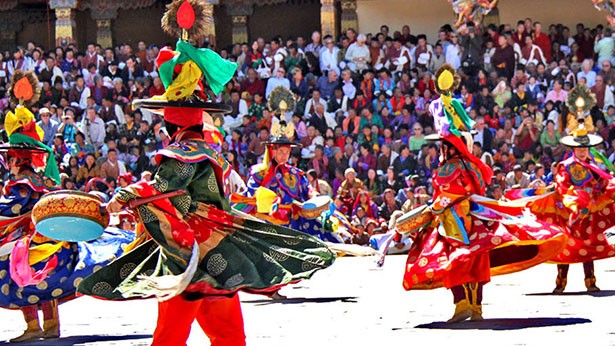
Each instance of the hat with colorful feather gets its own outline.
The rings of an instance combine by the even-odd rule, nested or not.
[[[436,73],[436,89],[440,94],[440,98],[432,102],[428,108],[434,120],[434,126],[436,133],[431,135],[425,136],[426,140],[436,141],[439,140],[447,141],[457,149],[463,158],[469,160],[478,166],[482,173],[483,178],[487,181],[490,181],[493,174],[491,167],[487,166],[484,162],[472,154],[473,136],[476,132],[472,129],[475,123],[467,114],[462,104],[456,99],[452,98],[452,92],[459,86],[459,79],[454,68],[450,64],[445,64],[440,67]]]
[[[436,91],[440,94],[440,98],[431,103],[429,109],[434,118],[434,122],[436,133],[426,136],[426,140],[440,140],[450,133],[459,136],[463,136],[463,132],[471,132],[475,122],[469,117],[460,101],[452,97],[452,93],[458,88],[460,79],[455,70],[450,64],[443,64],[437,71],[435,75],[435,85]]]
[[[162,48],[155,62],[159,71],[159,75],[165,88],[165,94],[148,99],[134,101],[133,106],[137,108],[144,108],[163,115],[166,122],[174,124],[182,128],[186,128],[204,123],[204,117],[209,117],[208,112],[223,113],[228,113],[233,110],[227,105],[210,101],[206,93],[205,86],[202,82],[203,77],[213,94],[218,94],[231,79],[237,68],[237,64],[224,59],[210,49],[194,47],[189,40],[195,41],[205,36],[210,25],[210,19],[206,14],[204,0],[175,0],[167,6],[167,10],[162,19],[162,27],[168,34],[179,37],[174,51],[168,47]]]
[[[8,144],[4,144],[0,146],[0,153],[9,157],[13,157],[18,159],[18,164],[29,164],[35,169],[39,169],[44,170],[44,176],[53,180],[56,184],[60,184],[60,178],[59,171],[52,148],[42,143],[44,133],[42,129],[36,124],[34,115],[28,108],[35,104],[39,100],[40,94],[39,82],[34,72],[30,71],[25,73],[20,70],[16,70],[13,75],[9,88],[10,100],[17,105],[14,111],[9,111],[4,119],[5,130],[8,136]]]

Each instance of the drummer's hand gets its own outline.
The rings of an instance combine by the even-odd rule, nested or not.
[[[123,208],[123,206],[114,196],[109,202],[106,207],[107,212],[112,213],[116,213],[120,212]]]

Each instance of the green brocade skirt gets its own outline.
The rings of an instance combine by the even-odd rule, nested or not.
[[[139,214],[151,239],[83,280],[78,287],[78,293],[108,300],[119,300],[136,298],[163,297],[169,298],[184,293],[191,293],[197,296],[228,296],[240,291],[264,294],[272,293],[287,284],[311,277],[316,271],[329,267],[334,261],[335,255],[325,243],[315,237],[285,227],[268,224],[236,216],[211,206],[200,204],[196,213],[199,224],[212,233],[207,239],[198,243],[198,263],[194,252],[178,246],[168,236],[164,222],[147,216],[155,207],[150,204],[139,208]]]

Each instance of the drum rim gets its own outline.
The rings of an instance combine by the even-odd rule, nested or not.
[[[103,203],[104,202],[100,196],[95,195],[81,191],[71,190],[63,189],[65,190],[60,190],[49,192],[42,196],[41,199],[48,197],[51,197],[62,194],[74,195],[79,196],[91,198],[95,199],[101,203]]]

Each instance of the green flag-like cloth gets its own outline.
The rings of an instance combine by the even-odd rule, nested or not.
[[[452,99],[450,103],[454,111],[458,117],[458,119],[455,119],[453,114],[450,114],[446,107],[443,107],[443,110],[450,124],[449,131],[453,134],[459,137],[461,136],[460,129],[461,125],[465,126],[467,131],[469,131],[473,128],[475,124],[474,120],[469,117],[460,101],[456,99]]]
[[[609,160],[609,159],[594,147],[590,147],[590,152],[596,161],[603,163],[607,168],[609,171],[615,173],[615,166]]]
[[[59,185],[61,181],[59,171],[54,154],[52,148],[33,138],[29,136],[18,133],[13,133],[9,138],[9,144],[27,144],[41,148],[48,152],[48,155],[44,175],[45,176],[53,180]]]
[[[162,64],[159,69],[159,74],[165,88],[167,88],[173,81],[173,75],[175,66],[192,60],[199,68],[202,72],[207,82],[212,90],[216,95],[223,90],[225,84],[229,82],[233,76],[237,68],[237,64],[233,62],[224,59],[212,50],[205,48],[196,48],[189,43],[179,39],[176,45],[176,51],[179,52],[174,58]]]

